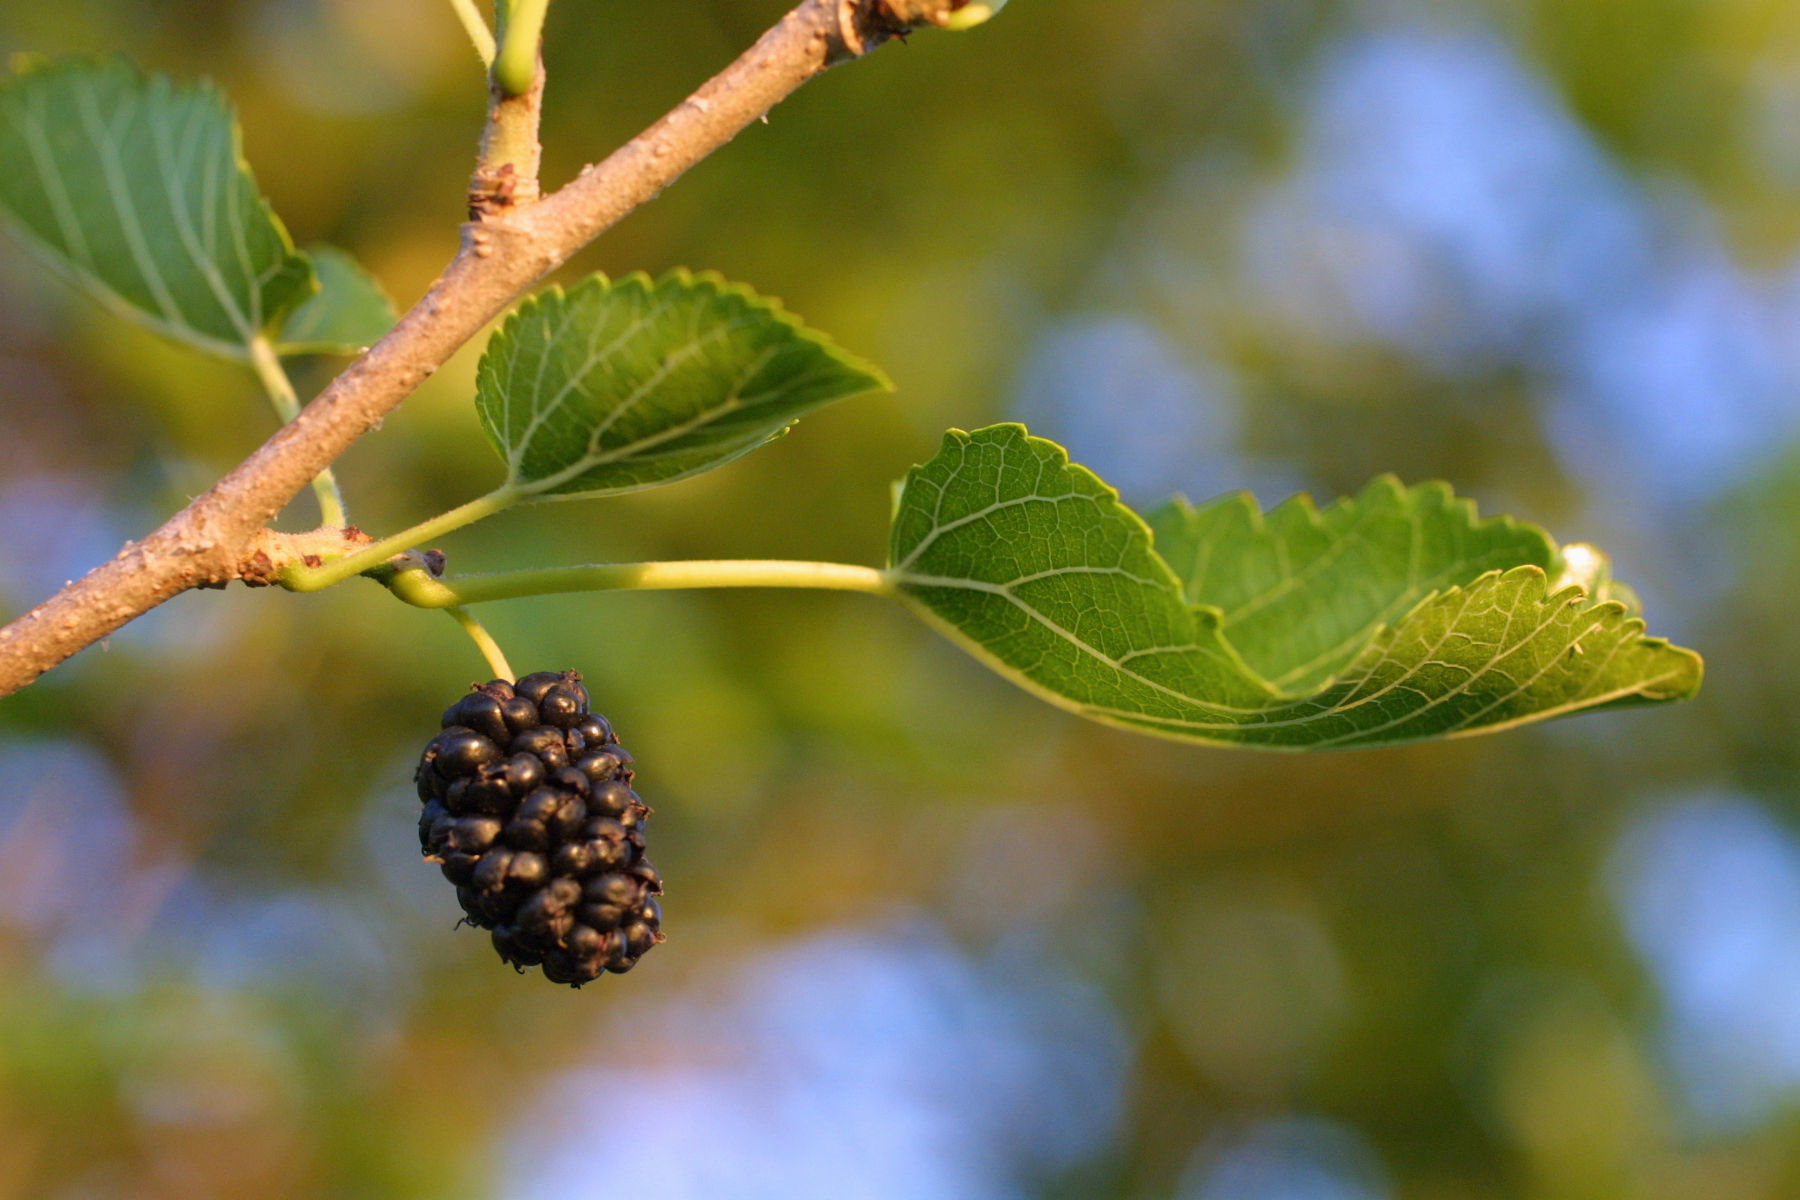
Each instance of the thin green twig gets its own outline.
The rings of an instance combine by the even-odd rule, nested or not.
[[[301,405],[294,387],[267,336],[259,335],[249,343],[250,363],[282,422],[291,422],[299,413]],[[332,470],[328,467],[313,478],[312,485],[319,504],[322,526],[342,528],[348,524],[347,512],[343,497]]]
[[[516,678],[504,654],[497,643],[479,621],[461,607],[450,607],[445,610],[475,643],[497,678],[511,682]]]
[[[492,68],[496,54],[496,44],[494,36],[472,0],[450,0],[450,4],[462,24],[485,68]]]

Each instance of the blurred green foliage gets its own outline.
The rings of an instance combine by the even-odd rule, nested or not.
[[[563,275],[715,268],[784,303],[881,365],[899,386],[813,416],[784,440],[728,469],[651,493],[507,513],[454,536],[455,569],[723,555],[882,561],[891,481],[928,456],[943,429],[1022,415],[1021,367],[1061,324],[1099,314],[1139,322],[1181,363],[1231,379],[1236,411],[1227,447],[1152,424],[1145,441],[1228,452],[1218,473],[1181,483],[1348,493],[1383,470],[1615,549],[1651,618],[1707,655],[1708,689],[1693,703],[1496,737],[1302,760],[1180,748],[1087,724],[1018,692],[931,635],[904,613],[860,595],[644,594],[511,601],[482,614],[520,670],[577,666],[639,760],[672,941],[633,974],[575,994],[505,972],[414,856],[411,768],[440,711],[482,669],[453,623],[355,584],[316,595],[201,591],[183,596],[0,704],[0,1197],[536,1196],[520,1161],[522,1130],[570,1066],[642,1071],[604,1133],[628,1151],[679,1112],[645,1106],[647,1079],[714,1058],[753,1033],[722,1007],[743,964],[829,929],[870,929],[896,911],[940,926],[971,963],[1023,956],[1113,1014],[1127,1046],[1118,1113],[1079,1162],[1017,1170],[998,1141],[986,1191],[871,1186],[868,1195],[1219,1196],[1301,1195],[1238,1188],[1208,1166],[1245,1143],[1240,1132],[1286,1117],[1329,1122],[1379,1163],[1386,1181],[1307,1196],[1786,1197],[1800,1188],[1800,1114],[1792,1084],[1734,1123],[1695,1116],[1667,1034],[1681,1012],[1655,962],[1634,950],[1619,885],[1622,833],[1695,795],[1741,797],[1791,837],[1800,774],[1800,453],[1791,424],[1758,439],[1703,490],[1681,488],[1701,472],[1574,442],[1559,409],[1555,322],[1473,357],[1439,356],[1459,332],[1453,295],[1411,343],[1277,302],[1288,277],[1252,288],[1241,232],[1273,207],[1267,183],[1307,158],[1320,80],[1359,37],[1470,38],[1511,53],[1608,170],[1609,188],[1716,234],[1720,254],[1774,296],[1791,287],[1800,246],[1800,18],[1781,0],[1468,0],[1418,8],[1331,0],[1021,0],[981,30],[919,37],[817,81],[565,267]],[[454,251],[485,91],[449,6],[424,0],[70,1],[0,9],[0,51],[125,53],[151,69],[216,79],[240,107],[247,155],[298,242],[353,250],[403,306]],[[0,242],[0,615],[11,615],[159,522],[260,442],[271,427],[253,378],[122,326]],[[567,178],[676,102],[780,15],[780,3],[633,0],[555,5],[547,54],[546,183]],[[397,529],[489,489],[499,478],[471,406],[476,344],[338,464],[355,520],[377,532]],[[717,1041],[657,1036],[662,1012],[725,1012]],[[1651,358],[1679,329],[1647,326],[1631,353]],[[304,395],[339,366],[320,359],[303,372]],[[303,495],[286,527],[317,517]]]

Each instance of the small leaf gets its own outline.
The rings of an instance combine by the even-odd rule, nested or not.
[[[676,271],[655,282],[640,273],[612,283],[596,274],[567,292],[552,288],[521,305],[492,339],[478,369],[477,404],[484,429],[508,466],[507,487],[519,492],[567,498],[625,492],[682,479],[728,462],[775,438],[806,412],[858,393],[890,386],[878,369],[843,351],[771,301],[712,276]]]
[[[348,253],[326,244],[309,248],[308,255],[319,279],[320,291],[289,314],[280,331],[275,348],[282,355],[315,354],[357,354],[383,337],[397,320],[393,305],[376,281]]]
[[[245,359],[249,343],[315,290],[314,273],[258,191],[242,155],[239,133],[227,102],[211,84],[176,85],[161,77],[146,77],[124,62],[74,60],[28,66],[0,85],[0,207],[31,243],[111,309],[183,342],[227,358]]]
[[[1576,585],[1550,592],[1547,570],[1560,557],[1542,532],[1507,520],[1483,521],[1439,484],[1408,490],[1380,479],[1358,498],[1319,513],[1294,500],[1263,517],[1246,498],[1233,497],[1196,509],[1179,502],[1155,514],[1180,574],[1157,551],[1150,526],[1118,500],[1117,493],[1051,443],[1013,424],[948,435],[938,456],[909,473],[895,508],[890,572],[902,595],[985,662],[1042,696],[1089,718],[1189,741],[1285,749],[1367,746],[1486,731],[1588,709],[1683,698],[1700,685],[1699,656],[1643,635],[1643,624],[1613,600],[1593,601]]]

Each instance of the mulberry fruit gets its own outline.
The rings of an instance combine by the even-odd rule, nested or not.
[[[476,685],[441,716],[442,731],[425,747],[415,777],[422,808],[419,824],[421,851],[453,883],[467,922],[490,931],[496,951],[519,970],[538,965],[549,980],[578,987],[606,972],[628,972],[649,948],[661,942],[660,875],[644,856],[644,828],[651,811],[633,790],[633,762],[604,718],[589,712],[590,697],[577,672],[532,673],[512,683],[498,680]]]

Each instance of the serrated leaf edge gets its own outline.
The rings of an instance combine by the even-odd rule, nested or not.
[[[655,278],[640,269],[614,280],[597,271],[566,289],[556,284],[533,294],[510,312],[492,337],[510,336],[513,330],[548,304],[564,305],[587,289],[611,293],[626,288],[639,288],[652,296],[664,286],[712,292],[716,296],[735,296],[779,322],[800,340],[812,344],[841,363],[870,378],[873,386],[862,391],[895,391],[893,381],[879,366],[842,347],[831,337],[786,308],[778,298],[763,295],[747,284],[732,282],[716,271],[676,267]],[[518,480],[519,462],[483,419],[482,432],[508,469],[505,487],[517,493],[519,503],[549,503],[627,494],[684,480],[734,461],[788,433],[798,418],[773,432],[769,437],[680,474],[631,485],[562,493],[554,490],[608,461],[604,458],[590,459],[540,480]],[[485,381],[492,383],[493,368],[485,351],[477,369],[477,395]],[[658,436],[671,439],[688,430],[679,427]]]
[[[1492,530],[1521,531],[1539,536],[1550,550],[1550,563],[1560,571],[1561,547],[1543,526],[1505,514],[1482,517],[1476,500],[1458,494],[1452,485],[1443,480],[1428,480],[1408,485],[1393,472],[1385,472],[1374,477],[1352,496],[1339,497],[1321,508],[1309,492],[1294,493],[1265,510],[1248,490],[1231,491],[1197,504],[1180,492],[1173,494],[1163,503],[1187,515],[1228,503],[1248,513],[1253,532],[1266,534],[1270,522],[1291,511],[1298,512],[1310,530],[1327,533],[1327,519],[1339,513],[1354,512],[1385,494],[1408,504],[1428,496],[1441,498],[1446,509],[1459,509],[1471,532]]]
[[[1686,689],[1657,692],[1655,686],[1677,675],[1676,671],[1639,681],[1610,695],[1538,710],[1504,722],[1474,724],[1471,716],[1457,729],[1376,741],[1372,745],[1395,745],[1413,741],[1456,738],[1521,726],[1579,711],[1590,711],[1637,697],[1647,703],[1674,701],[1692,696],[1700,686],[1704,663],[1696,652],[1672,644],[1667,638],[1647,636],[1645,622],[1617,600],[1592,600],[1582,587],[1571,585],[1551,592],[1549,575],[1537,564],[1525,564],[1508,569],[1485,572],[1465,587],[1445,589],[1421,600],[1402,618],[1379,632],[1349,666],[1300,701],[1315,697],[1348,677],[1365,672],[1364,659],[1389,647],[1410,620],[1433,604],[1447,603],[1489,585],[1522,579],[1529,592],[1522,602],[1538,606],[1548,613],[1564,606],[1578,606],[1577,618],[1592,618],[1598,626],[1619,619],[1621,646],[1673,651],[1693,666],[1694,680]],[[1484,664],[1466,683],[1433,699],[1433,705],[1467,690],[1473,683],[1505,658],[1504,654]],[[1309,749],[1330,748],[1334,743],[1370,737],[1371,730],[1360,730],[1343,738],[1322,740]],[[1415,710],[1393,724],[1403,724],[1417,718],[1424,710]],[[1577,650],[1585,633],[1573,639],[1563,653]],[[1526,645],[1529,637],[1508,654]],[[1503,700],[1489,704],[1490,711]],[[1358,699],[1359,705],[1374,697]]]
[[[1692,666],[1692,681],[1686,688],[1651,695],[1645,689],[1673,676],[1663,675],[1609,697],[1537,710],[1514,719],[1465,727],[1446,732],[1433,731],[1363,742],[1349,742],[1352,737],[1366,737],[1366,730],[1341,738],[1301,744],[1262,742],[1226,737],[1210,737],[1189,725],[1120,715],[1117,710],[1087,706],[1043,685],[1004,662],[921,601],[902,591],[896,593],[904,605],[927,625],[1002,678],[1051,705],[1105,726],[1187,745],[1205,744],[1224,749],[1249,749],[1267,753],[1304,754],[1329,749],[1377,749],[1438,740],[1450,740],[1504,731],[1578,712],[1591,712],[1639,699],[1646,703],[1672,702],[1693,697],[1704,680],[1704,658],[1696,652],[1673,644],[1667,638],[1626,633],[1642,646],[1672,650]],[[1329,690],[1350,673],[1348,669],[1309,694],[1281,697],[1281,703],[1302,703]],[[1629,612],[1620,602],[1608,600],[1589,606],[1582,615],[1596,614],[1609,607],[1622,616]],[[1456,587],[1422,600],[1418,608],[1466,590]],[[1479,577],[1471,587],[1508,572],[1494,571]],[[1541,568],[1528,565],[1511,569],[1543,575]],[[1642,618],[1626,616],[1640,631],[1645,627]],[[1404,620],[1383,631],[1390,638]],[[1243,729],[1247,726],[1227,724],[1220,729]],[[1319,719],[1314,713],[1298,720],[1302,722]],[[1584,595],[1577,587],[1564,590]]]
[[[1309,753],[1368,736],[1364,730],[1314,743],[1289,745],[1207,737],[1188,725],[1120,715],[1116,710],[1088,706],[1039,683],[1004,661],[904,589],[908,579],[902,563],[889,566],[899,599],[927,624],[997,674],[1048,703],[1097,723],[1191,745],[1200,743],[1281,753]],[[1622,618],[1626,624],[1620,635],[1639,647],[1673,650],[1692,670],[1691,682],[1683,689],[1656,693],[1647,690],[1677,673],[1668,673],[1601,699],[1537,710],[1506,721],[1341,746],[1345,749],[1371,749],[1485,734],[1520,727],[1571,713],[1637,702],[1668,702],[1692,697],[1704,681],[1704,659],[1696,652],[1673,644],[1670,640],[1645,634],[1646,622],[1618,600],[1591,601],[1579,615]],[[1549,593],[1550,576],[1537,564],[1525,564],[1483,573],[1464,587],[1436,590],[1420,598],[1399,620],[1377,627],[1348,667],[1304,693],[1283,693],[1237,659],[1246,676],[1264,682],[1279,703],[1302,704],[1321,695],[1355,673],[1368,655],[1389,644],[1410,619],[1431,605],[1507,577],[1535,577],[1543,598],[1534,602],[1545,607],[1588,599],[1586,591],[1576,584]],[[998,430],[1017,430],[1027,442],[1049,447],[1057,464],[1091,478],[1122,512],[1134,520],[1154,548],[1154,533],[1142,516],[1120,500],[1118,491],[1084,465],[1070,461],[1066,448],[1052,440],[1033,435],[1019,422],[1004,422],[971,431],[947,430],[936,454],[955,444],[967,445],[974,434]],[[894,492],[893,507],[897,514],[906,489],[935,456],[911,467]],[[1503,515],[1487,520],[1508,522],[1543,534],[1557,563],[1561,561],[1560,547],[1541,527]],[[1223,614],[1214,606],[1188,604],[1195,616],[1220,621]],[[1159,554],[1154,555],[1181,598],[1187,598],[1180,580]],[[1474,501],[1459,496],[1443,481],[1429,481],[1416,487],[1439,487],[1474,511]],[[1358,498],[1385,479],[1407,491],[1395,475],[1383,474],[1357,494]],[[1316,516],[1320,511],[1308,495],[1300,494],[1282,503],[1300,502]],[[1264,513],[1248,493],[1233,493],[1244,498],[1259,517]],[[1236,658],[1226,629],[1220,629],[1221,640]],[[1207,708],[1203,698],[1185,697],[1190,702]],[[923,586],[959,586],[948,580]],[[1416,718],[1417,710],[1395,724]],[[906,561],[917,557],[917,546]]]
[[[1183,604],[1196,620],[1209,628],[1218,628],[1223,616],[1215,606],[1188,604],[1178,577],[1154,549],[1154,533],[1142,515],[1121,500],[1118,490],[1085,465],[1071,461],[1066,448],[1053,440],[1032,435],[1021,422],[1001,422],[970,431],[952,428],[945,433],[933,458],[911,468],[892,500],[896,514],[904,499],[905,490],[925,467],[952,446],[968,446],[974,435],[995,432],[1015,432],[1029,445],[1043,447],[1051,453],[1051,462],[1059,469],[1094,483],[1100,495],[1117,507],[1118,512],[1143,535],[1151,549],[1151,557],[1177,602]],[[907,567],[926,547],[923,541],[900,563],[889,562],[888,573],[903,588],[909,581],[920,587],[967,587],[969,583],[908,573]],[[1226,640],[1221,645],[1228,663],[1261,687],[1275,700],[1288,698],[1243,661],[1236,648]],[[1227,706],[1184,695],[1186,701],[1222,711],[1238,711]],[[1116,664],[1111,664],[1153,689],[1166,690],[1163,686]],[[933,534],[950,529],[985,512],[933,527]],[[1081,641],[1082,647],[1101,661],[1110,662],[1099,650]],[[899,594],[920,611],[929,611],[902,589]],[[1074,642],[1075,634],[1058,626],[1055,631]],[[958,632],[954,640],[971,645],[977,644]],[[1013,668],[1004,665],[995,669],[1013,678]],[[1028,615],[1042,623],[1043,617],[1027,607]],[[1088,712],[1076,705],[1075,711]]]
[[[1353,519],[1358,509],[1389,497],[1403,507],[1436,500],[1446,512],[1456,510],[1471,535],[1492,531],[1519,532],[1534,536],[1545,547],[1547,568],[1561,574],[1565,565],[1561,547],[1543,526],[1505,514],[1482,518],[1476,500],[1458,495],[1446,480],[1429,480],[1409,486],[1392,472],[1377,475],[1353,496],[1341,497],[1321,508],[1309,493],[1297,492],[1265,510],[1247,490],[1231,492],[1197,505],[1178,492],[1158,507],[1171,507],[1186,518],[1203,510],[1229,505],[1247,514],[1253,533],[1267,533],[1270,523],[1284,519],[1296,512],[1309,529],[1328,536],[1327,520],[1343,513]],[[1376,620],[1313,659],[1286,673],[1282,678],[1305,674],[1311,664],[1343,652],[1354,640],[1359,642],[1351,660],[1386,631],[1396,627],[1444,589],[1428,586],[1412,604],[1387,621]],[[1294,699],[1314,695],[1350,669],[1350,662],[1310,690],[1294,690],[1257,672],[1278,694]],[[1246,611],[1225,612],[1212,605],[1195,604],[1190,596],[1189,604],[1221,613],[1223,639],[1229,643],[1232,623]],[[1514,563],[1492,568],[1503,571],[1527,563]],[[1177,573],[1184,597],[1188,583]],[[1489,572],[1484,572],[1470,581],[1471,586]]]

